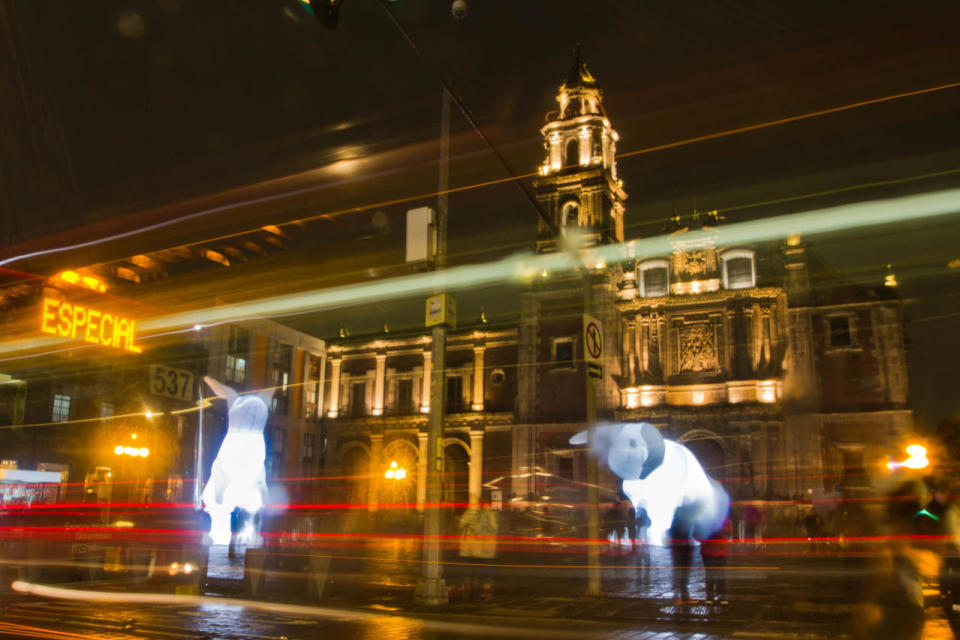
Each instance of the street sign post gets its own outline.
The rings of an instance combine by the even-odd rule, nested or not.
[[[586,364],[588,374],[593,377],[602,379],[604,362],[604,340],[602,324],[595,318],[585,313],[583,317],[584,337],[584,360]]]
[[[430,327],[443,325],[452,328],[456,328],[456,301],[451,295],[444,293],[434,295],[427,298],[426,305],[426,310],[425,327]]]

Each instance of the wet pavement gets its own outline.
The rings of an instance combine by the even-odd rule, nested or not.
[[[0,621],[0,637],[247,639],[251,638],[422,639],[481,637],[549,638],[599,638],[613,640],[704,640],[764,638],[805,639],[848,638],[857,594],[849,592],[850,564],[823,557],[775,557],[759,553],[744,561],[729,560],[727,605],[704,603],[706,572],[698,557],[692,563],[689,586],[692,603],[675,605],[669,551],[654,548],[646,559],[631,553],[603,555],[604,597],[585,598],[583,555],[558,546],[550,554],[502,553],[494,562],[494,591],[488,599],[457,598],[442,608],[423,608],[413,602],[413,587],[421,568],[416,541],[390,538],[344,552],[331,564],[327,592],[320,601],[303,589],[304,580],[290,579],[291,573],[267,580],[265,592],[253,599],[244,594],[242,553],[230,560],[224,547],[211,548],[207,600],[202,604],[143,604],[72,602],[17,595],[7,597]],[[944,640],[955,637],[934,590],[928,590],[926,640]],[[465,571],[451,552],[446,572],[449,584],[456,585]],[[122,586],[98,588],[124,594]],[[247,607],[238,601],[249,598]]]

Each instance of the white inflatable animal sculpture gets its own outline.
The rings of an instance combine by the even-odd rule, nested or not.
[[[596,426],[592,453],[602,456],[611,470],[622,479],[623,491],[631,501],[638,515],[644,509],[649,519],[648,542],[662,546],[667,533],[675,523],[675,519],[689,529],[690,535],[697,539],[704,539],[720,528],[729,508],[729,497],[719,484],[707,476],[699,462],[687,447],[663,437],[655,427],[648,423],[623,423]],[[583,431],[570,438],[571,444],[587,444],[587,432]]]
[[[228,404],[228,429],[212,466],[210,477],[202,492],[204,509],[211,517],[210,537],[213,544],[229,544],[231,536],[231,514],[236,507],[243,509],[252,518],[267,500],[267,487],[265,477],[265,445],[263,433],[269,410],[269,404],[274,393],[273,389],[254,394],[240,395],[233,389],[207,376],[204,380],[217,396],[226,400]]]

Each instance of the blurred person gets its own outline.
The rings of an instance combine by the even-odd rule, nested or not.
[[[236,507],[231,511],[230,518],[230,526],[231,534],[228,549],[228,557],[233,560],[236,556],[236,552],[239,545],[239,539],[245,527],[247,520],[247,514],[241,507]]]
[[[920,481],[908,480],[897,485],[887,498],[886,520],[881,532],[886,542],[878,552],[878,571],[868,572],[864,592],[866,596],[855,617],[855,636],[862,639],[919,640],[922,636],[924,621],[923,580],[936,577],[939,564],[936,554],[913,542],[918,526],[917,514],[923,509],[925,488]]]
[[[746,538],[752,541],[756,548],[759,548],[762,542],[762,532],[764,516],[762,509],[756,504],[751,502],[745,505],[743,511],[743,516],[746,528]]]
[[[493,569],[491,561],[496,558],[499,532],[499,515],[487,500],[483,505],[478,515],[475,528],[476,541],[474,551],[474,557],[483,560],[477,567],[476,576],[479,580],[479,594],[481,598],[488,598],[492,595],[493,587]]]
[[[461,597],[468,597],[472,595],[477,579],[474,562],[476,547],[476,537],[480,514],[479,506],[471,505],[460,517],[458,525],[459,545],[459,553],[461,560],[461,579],[457,588]]]
[[[701,542],[700,551],[702,559],[704,565],[706,600],[715,604],[727,605],[725,573],[733,535],[733,527],[730,519],[726,518],[720,528],[709,537]]]
[[[624,550],[631,558],[635,557],[635,550],[639,544],[639,530],[636,513],[636,510],[628,499],[624,498],[620,501],[623,514],[623,520]]]
[[[694,552],[694,543],[692,539],[692,526],[688,518],[679,510],[669,531],[669,546],[671,558],[674,598],[673,605],[695,604],[696,600],[691,599],[689,591],[689,581]]]
[[[807,514],[803,519],[802,523],[809,545],[809,551],[812,553],[817,553],[820,546],[820,540],[823,536],[823,520],[815,508],[811,508]]]
[[[492,594],[493,584],[493,573],[490,561],[496,557],[497,549],[497,537],[499,533],[499,517],[488,502],[468,508],[461,516],[459,529],[460,541],[460,556],[464,563],[464,570],[460,588],[462,597],[488,597]]]
[[[612,544],[615,551],[619,548],[621,516],[618,502],[612,502],[604,511],[602,518],[602,531],[605,538]]]
[[[942,518],[944,539],[942,547],[943,551],[943,556],[940,574],[940,585],[941,593],[947,598],[949,607],[955,611],[960,611],[960,485],[950,485],[948,490],[944,495],[944,506]]]
[[[647,536],[647,532],[650,525],[650,521],[644,509],[635,512],[635,518],[634,522],[635,530],[635,538],[634,553],[636,557],[636,564],[638,571],[639,582],[644,584],[648,581],[651,563],[650,558],[650,547]]]

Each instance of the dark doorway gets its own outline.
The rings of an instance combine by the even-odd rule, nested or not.
[[[723,484],[725,477],[725,456],[722,448],[713,438],[705,437],[696,437],[682,443],[692,452],[706,472],[709,477]]]
[[[341,471],[344,502],[353,505],[367,504],[367,484],[366,479],[369,473],[370,458],[368,453],[360,447],[354,447],[346,452],[341,459]]]
[[[444,447],[444,481],[443,488],[444,502],[455,504],[453,511],[458,513],[464,510],[469,499],[469,457],[465,449],[459,445],[451,444]]]

